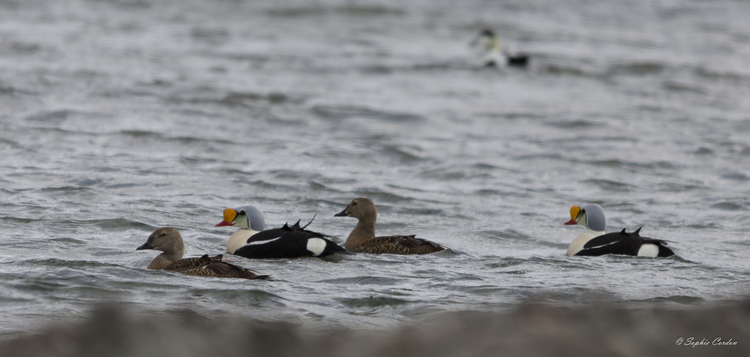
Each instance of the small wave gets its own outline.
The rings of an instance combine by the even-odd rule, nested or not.
[[[3,216],[5,217],[0,217],[0,221],[1,220],[12,222],[15,222],[25,224],[38,221],[36,219],[16,217],[15,217]]]
[[[535,113],[529,112],[517,112],[499,113],[485,112],[483,113],[476,113],[475,115],[479,117],[484,117],[494,119],[507,119],[511,120],[520,119],[532,119],[537,120],[537,119],[541,120],[546,118],[546,116]]]
[[[334,105],[330,106],[318,105],[312,108],[312,112],[316,115],[324,119],[341,120],[347,119],[355,117],[383,119],[397,121],[422,121],[423,117],[415,114],[386,112],[357,106],[338,106]]]
[[[40,44],[34,43],[14,41],[4,47],[8,48],[10,53],[24,55],[30,55],[35,54],[41,51],[42,47]]]
[[[112,219],[86,220],[79,221],[77,220],[72,220],[61,222],[67,224],[72,224],[80,226],[83,225],[94,225],[106,229],[121,229],[125,228],[138,229],[142,229],[148,231],[154,230],[159,227],[150,225],[145,223],[132,220],[124,218],[116,218]]]
[[[721,178],[729,180],[740,181],[746,181],[750,180],[750,177],[743,173],[737,172],[731,172],[733,173],[729,173],[722,175],[721,174]]]
[[[746,81],[748,78],[745,76],[736,73],[728,72],[721,72],[709,69],[703,67],[699,67],[692,72],[697,76],[708,79],[717,80],[726,80],[736,82]]]
[[[743,211],[748,209],[743,205],[738,204],[733,202],[723,201],[725,202],[721,202],[711,205],[710,208],[712,208],[727,211]]]
[[[631,191],[636,188],[635,186],[628,184],[612,180],[600,179],[590,179],[582,182],[593,185],[598,187],[603,190],[617,192],[627,192]]]
[[[317,16],[335,14],[355,16],[376,16],[397,15],[395,16],[405,15],[405,10],[376,5],[343,5],[341,6],[317,6],[295,7],[273,8],[265,11],[269,16],[284,17],[292,17]]]
[[[61,122],[67,119],[69,116],[77,114],[77,112],[73,110],[57,110],[53,111],[48,111],[27,116],[27,120],[31,121],[48,122]]]
[[[359,277],[338,278],[332,279],[322,280],[322,282],[338,284],[368,285],[380,285],[387,286],[396,284],[402,281],[398,279],[386,277],[366,276],[357,276]]]
[[[704,89],[686,84],[675,82],[677,81],[666,81],[661,85],[667,90],[673,92],[688,92],[703,95],[707,94]]]
[[[231,281],[221,280],[222,283],[230,283],[238,287],[237,289],[192,289],[189,294],[194,297],[198,297],[214,299],[231,302],[235,301],[245,303],[275,303],[280,305],[284,305],[282,301],[286,299],[282,297],[264,290],[256,289],[247,289],[246,287],[250,286],[258,281],[251,281],[237,280]],[[197,279],[205,279],[205,277],[194,277]]]
[[[375,189],[361,189],[354,192],[360,197],[365,197],[382,202],[398,203],[405,202],[413,201],[413,198],[403,196]],[[383,210],[387,212],[387,209]]]
[[[677,303],[683,305],[699,305],[705,302],[704,298],[693,296],[688,296],[676,295],[674,296],[649,298],[651,299],[637,300],[637,301],[649,303]]]
[[[479,234],[491,238],[498,238],[514,240],[520,240],[527,241],[533,238],[525,234],[512,229],[508,229],[506,230],[499,230],[501,231],[494,230],[490,230],[480,231]]]
[[[578,68],[560,65],[548,65],[540,67],[540,72],[549,74],[554,75],[567,75],[585,77],[595,77],[595,75],[588,73],[583,70]]]
[[[707,186],[702,186],[694,184],[670,183],[662,183],[658,186],[660,191],[669,192],[684,192],[703,189],[707,189]]]
[[[610,67],[607,72],[608,74],[617,75],[632,75],[639,76],[654,75],[662,73],[665,69],[665,65],[660,63],[652,62],[630,62],[632,63],[615,64]]]
[[[229,31],[223,28],[211,28],[198,26],[191,29],[191,35],[193,39],[210,43],[214,44],[218,44],[223,43],[229,40],[230,36]]]
[[[498,262],[488,263],[486,263],[485,266],[491,269],[504,268],[511,267],[523,264],[525,264],[527,261],[523,259],[511,258],[505,258]]]
[[[52,242],[59,243],[65,245],[73,244],[82,245],[87,244],[87,242],[77,239],[71,238],[65,237],[67,238],[56,238],[50,239],[47,241]]]
[[[579,129],[597,127],[603,125],[596,122],[580,119],[575,120],[559,120],[547,122],[544,124],[551,126],[568,129],[574,129],[578,130]]]
[[[47,259],[38,259],[26,260],[19,263],[22,264],[26,264],[35,266],[58,267],[70,267],[74,268],[89,267],[121,267],[117,264],[98,262],[100,261],[76,260],[67,260],[55,258],[49,258]],[[78,241],[79,245],[82,242]]]
[[[219,101],[221,103],[233,105],[243,105],[255,103],[259,101],[266,101],[272,104],[279,104],[289,102],[298,103],[302,102],[302,98],[293,98],[283,93],[273,92],[265,94],[261,94],[249,92],[230,92]]]
[[[616,159],[607,159],[605,160],[596,160],[587,162],[595,166],[610,167],[630,167],[648,169],[676,169],[679,167],[675,164],[670,162],[665,161],[661,161],[642,163],[633,162]]]
[[[399,161],[408,163],[422,160],[422,158],[415,154],[413,154],[400,147],[392,145],[385,145],[380,151],[385,154],[397,158]]]
[[[463,171],[440,168],[438,169],[434,169],[426,170],[419,172],[419,176],[425,178],[438,179],[444,181],[453,181],[462,180],[466,178],[466,173]]]
[[[408,304],[412,301],[386,296],[370,296],[363,298],[336,298],[336,300],[344,304],[349,307],[376,307]]]
[[[53,193],[72,194],[91,191],[91,189],[87,187],[75,186],[62,186],[60,187],[46,187],[39,190],[40,192],[49,193]]]
[[[0,95],[13,95],[16,91],[14,87],[10,86],[0,86]]]

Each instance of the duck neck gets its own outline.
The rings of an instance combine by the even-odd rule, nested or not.
[[[184,248],[174,251],[169,253],[165,252],[162,253],[152,260],[147,269],[151,269],[158,270],[163,269],[170,264],[182,258],[184,254]]]
[[[233,254],[238,249],[246,245],[249,238],[259,232],[251,229],[240,229],[230,236],[227,245],[227,253]]]
[[[349,250],[350,250],[362,243],[362,242],[375,237],[376,215],[371,217],[365,217],[359,218],[358,222],[356,226],[352,231],[344,244],[344,247]]]
[[[587,227],[586,230],[580,234],[573,240],[569,246],[567,251],[567,255],[570,256],[574,255],[583,249],[584,245],[589,241],[594,238],[603,234],[604,234],[604,231],[595,231]]]

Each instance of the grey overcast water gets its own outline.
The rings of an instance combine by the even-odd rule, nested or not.
[[[202,316],[243,316],[266,321],[286,321],[321,328],[383,329],[453,311],[505,312],[528,300],[575,308],[603,298],[626,308],[690,308],[747,297],[750,292],[750,45],[750,1],[592,1],[582,0],[444,1],[394,1],[1,0],[0,17],[0,338],[19,336],[51,323],[82,318],[99,302],[115,302],[134,315],[187,308]],[[263,212],[269,227],[316,217],[310,228],[344,240],[357,221],[334,217],[352,198],[369,196],[379,208],[378,234],[417,234],[451,248],[428,256],[356,255],[328,259],[250,260],[232,256],[236,263],[274,277],[272,282],[189,277],[144,269],[157,252],[136,250],[157,227],[174,226],[181,230],[190,255],[223,253],[232,228],[216,227],[224,209],[252,203]],[[566,257],[566,247],[584,228],[565,226],[571,205],[600,203],[608,217],[608,232],[643,227],[642,235],[668,240],[678,256],[662,259],[620,257]],[[499,31],[506,46],[532,55],[529,68],[479,68],[482,53],[468,42],[486,26]]]

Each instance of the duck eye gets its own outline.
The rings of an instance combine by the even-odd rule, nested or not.
[[[357,204],[357,202],[352,202],[352,206],[356,206]]]
[[[242,209],[239,213],[239,215],[246,215],[246,212],[243,210]]]

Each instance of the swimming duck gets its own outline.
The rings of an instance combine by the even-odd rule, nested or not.
[[[307,230],[299,225],[299,221],[290,227],[287,223],[280,228],[265,230],[265,224],[262,214],[255,207],[248,205],[233,209],[229,208],[224,211],[224,220],[215,226],[224,226],[237,225],[240,229],[231,236],[227,244],[227,252],[248,258],[274,258],[319,257],[330,255],[336,253],[346,253],[346,250],[329,239],[323,234]]]
[[[358,219],[358,223],[349,235],[344,245],[347,250],[351,252],[379,254],[383,253],[402,254],[426,254],[446,250],[442,246],[433,242],[410,235],[386,236],[375,237],[375,232],[377,213],[374,203],[369,198],[356,198],[341,212],[334,215],[336,217],[353,217]]]
[[[508,51],[503,51],[501,41],[498,35],[491,29],[484,29],[471,43],[475,44],[479,41],[483,41],[485,46],[486,53],[482,61],[482,66],[489,67],[512,66],[525,67],[529,61],[529,56],[525,54],[512,53]]]
[[[182,259],[185,250],[183,240],[178,230],[172,227],[166,227],[155,230],[150,236],[146,242],[135,250],[153,249],[162,251],[162,253],[152,260],[146,269],[161,270],[167,270],[177,272],[188,275],[252,279],[266,279],[270,276],[264,275],[258,275],[247,269],[222,261],[222,255],[211,257],[204,255],[199,258],[190,258]]]
[[[666,257],[674,255],[673,251],[667,247],[666,241],[640,236],[641,227],[631,233],[627,233],[624,228],[621,232],[605,234],[606,222],[602,208],[597,204],[590,204],[582,207],[576,206],[571,207],[570,211],[571,219],[564,225],[573,225],[577,224],[586,227],[586,230],[577,236],[568,247],[567,255],[590,256],[596,256],[608,254],[615,254],[652,257]]]

